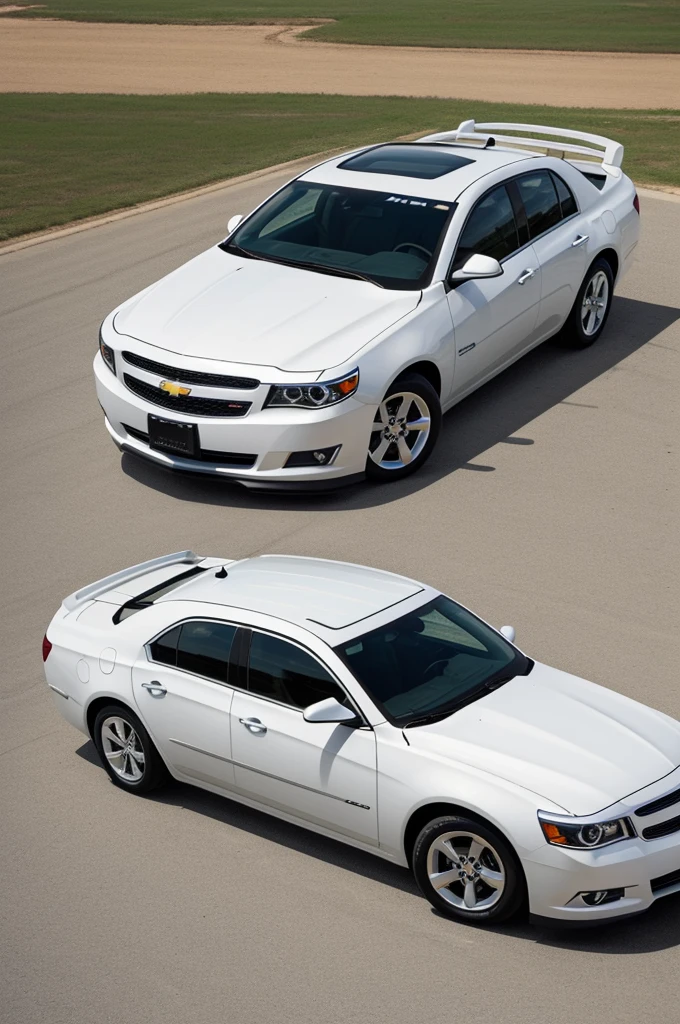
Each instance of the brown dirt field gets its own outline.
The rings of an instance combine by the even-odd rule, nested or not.
[[[469,50],[360,46],[302,41],[298,37],[304,26],[199,26],[100,24],[1,17],[0,22],[0,91],[153,94],[203,92],[281,92],[429,96],[568,106],[650,109],[677,106],[680,99],[680,55]]]

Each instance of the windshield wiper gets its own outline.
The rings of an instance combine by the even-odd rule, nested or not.
[[[486,693],[492,692],[513,679],[515,675],[510,675],[499,678],[493,677],[456,701],[441,709],[409,721],[402,728],[406,728],[416,725],[430,724],[448,717],[456,711],[473,702]]]
[[[351,278],[361,280],[381,288],[385,287],[372,278],[357,271],[345,268],[333,267],[311,261],[298,261],[281,258],[270,255],[258,254],[244,248],[235,243],[224,243],[220,246],[225,251],[248,258],[275,263],[280,265],[312,270],[330,275]]]

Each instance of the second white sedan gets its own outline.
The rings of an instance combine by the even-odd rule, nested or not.
[[[250,487],[298,489],[332,487],[368,476],[379,481],[395,481],[423,465],[435,447],[444,412],[560,329],[577,348],[595,343],[605,327],[615,287],[629,264],[639,235],[638,199],[633,184],[621,169],[623,146],[599,136],[542,126],[465,123],[460,128],[413,142],[372,146],[323,162],[284,186],[249,216],[230,220],[229,237],[124,303],[104,320],[95,365],[96,387],[108,431],[119,448],[169,468],[233,479]]]
[[[257,808],[412,869],[425,896],[437,909],[459,920],[481,923],[507,920],[527,904],[533,915],[563,923],[597,922],[639,913],[663,895],[680,890],[680,723],[612,691],[534,661],[515,646],[511,627],[498,631],[428,585],[362,566],[298,557],[264,556],[237,561],[199,557],[187,551],[134,566],[68,596],[49,626],[42,646],[47,681],[61,715],[93,740],[112,782],[131,793],[146,793],[171,776]]]

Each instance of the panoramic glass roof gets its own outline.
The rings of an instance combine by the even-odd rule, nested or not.
[[[435,145],[407,144],[385,144],[351,157],[337,166],[341,169],[425,179],[434,179],[474,162],[471,158],[464,157]]]

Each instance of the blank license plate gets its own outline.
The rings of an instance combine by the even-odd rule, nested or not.
[[[184,457],[195,458],[199,452],[199,444],[198,429],[196,424],[187,424],[168,420],[149,414],[148,421],[149,444],[152,449]]]

